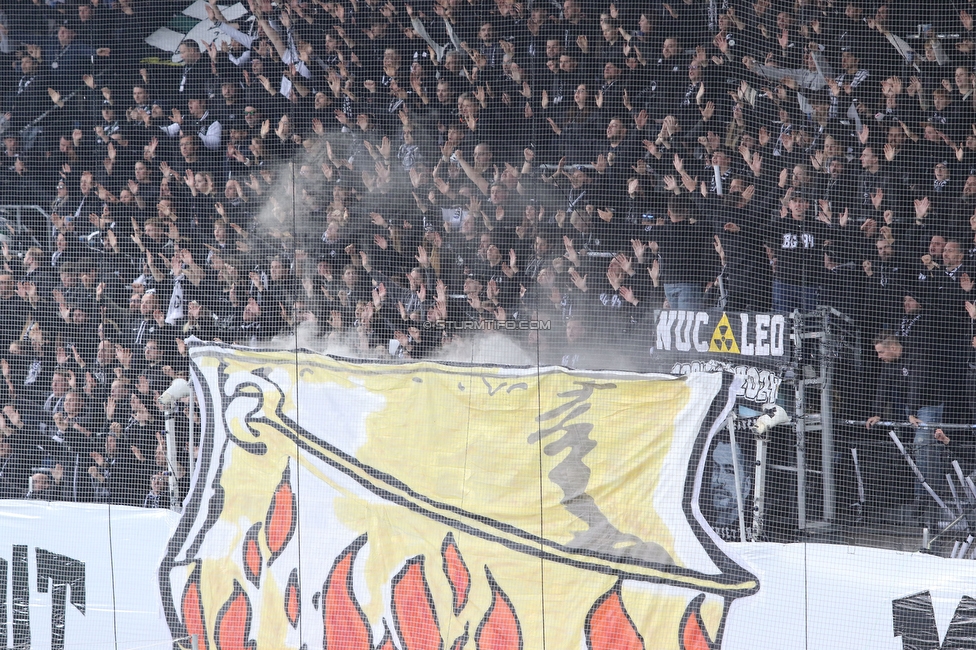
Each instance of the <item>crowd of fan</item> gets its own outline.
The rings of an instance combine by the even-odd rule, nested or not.
[[[656,1],[370,0],[249,0],[250,12],[231,22],[216,5],[207,5],[213,44],[183,41],[173,62],[142,42],[185,4],[129,0],[47,3],[6,0],[0,30],[3,95],[2,203],[41,205],[51,217],[21,217],[27,232],[9,232],[0,271],[0,392],[0,494],[154,506],[165,500],[166,471],[186,480],[188,418],[178,419],[179,461],[168,465],[158,396],[174,377],[185,376],[187,338],[250,344],[303,329],[378,358],[421,358],[463,336],[459,323],[495,323],[548,362],[596,367],[608,345],[645,352],[654,343],[654,309],[806,310],[825,303],[851,315],[876,342],[878,399],[860,409],[862,420],[894,405],[903,419],[942,401],[949,417],[966,418],[961,389],[971,383],[975,275],[968,272],[976,227],[976,47],[968,4],[939,3],[920,19],[910,2],[688,0]],[[929,24],[909,45],[916,21]],[[551,323],[548,332],[517,324]]]

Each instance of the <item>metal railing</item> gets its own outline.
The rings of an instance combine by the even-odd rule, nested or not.
[[[11,228],[8,228],[9,235],[0,229],[0,240],[16,240],[25,235],[29,235],[31,242],[35,245],[43,248],[35,233],[30,233],[28,228],[24,224],[24,219],[23,214],[28,211],[38,213],[43,217],[46,223],[50,223],[51,215],[42,207],[35,204],[0,204],[0,219],[5,219],[8,226],[14,225],[13,232],[10,232]]]

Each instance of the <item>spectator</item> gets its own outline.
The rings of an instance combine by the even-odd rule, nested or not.
[[[184,336],[263,345],[267,338],[300,330],[377,358],[396,352],[415,359],[432,353],[445,339],[417,325],[456,316],[489,321],[547,315],[567,325],[557,336],[535,335],[534,341],[555,362],[591,367],[596,342],[634,349],[657,307],[805,310],[823,302],[851,314],[868,342],[878,331],[901,332],[905,293],[915,297],[954,358],[972,358],[976,151],[971,43],[927,38],[910,68],[887,38],[910,22],[908,12],[863,12],[859,4],[729,7],[678,1],[646,9],[619,3],[498,4],[441,2],[398,9],[361,3],[275,4],[260,0],[234,24],[211,2],[205,8],[222,38],[212,45],[184,39],[171,66],[151,62],[160,53],[140,43],[172,17],[153,2],[11,8],[2,92],[4,145],[0,184],[9,200],[43,206],[51,216],[25,219],[29,232],[13,233],[3,248],[0,295],[5,317],[0,358],[10,443],[15,492],[143,505],[165,504],[167,479],[155,462],[160,415],[152,398],[174,377],[188,374]],[[930,351],[898,333],[907,368]],[[934,20],[962,34],[971,20],[942,10]],[[966,369],[949,363],[941,376],[954,387],[965,381]],[[944,420],[959,418],[959,397],[948,391]],[[88,494],[75,489],[76,463],[87,476]],[[68,434],[70,450],[48,435]]]
[[[874,406],[875,415],[866,420],[868,429],[878,423],[888,404],[894,409],[896,418],[906,417],[909,422],[917,427],[914,439],[916,463],[928,482],[933,486],[943,475],[944,455],[935,442],[948,442],[934,432],[952,405],[947,403],[945,389],[958,374],[963,360],[940,342],[953,333],[939,314],[926,309],[912,295],[904,295],[904,315],[899,325],[897,334],[885,334],[875,340],[875,350],[884,367],[878,386]],[[921,484],[917,484],[915,489],[916,503],[919,507],[925,502],[926,496]]]
[[[710,235],[704,224],[695,219],[694,204],[686,197],[675,197],[669,201],[667,211],[670,222],[652,232],[654,239],[650,242],[651,250],[659,255],[662,282],[668,305],[671,309],[700,310],[705,308],[705,290],[710,289],[718,273],[718,266]]]
[[[819,289],[822,281],[825,229],[822,223],[813,219],[808,198],[789,198],[788,203],[782,208],[778,219],[771,224],[766,243],[773,271],[773,310],[777,312],[790,312],[794,310],[810,311],[816,307]]]

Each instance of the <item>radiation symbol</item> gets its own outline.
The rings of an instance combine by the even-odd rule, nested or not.
[[[715,352],[736,354],[740,354],[740,352],[727,315],[724,311],[720,320],[712,334],[709,349],[710,352]]]

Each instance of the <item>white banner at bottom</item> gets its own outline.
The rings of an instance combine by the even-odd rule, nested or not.
[[[0,647],[119,649],[169,648],[173,642],[162,610],[158,574],[166,544],[176,529],[179,517],[170,511],[26,501],[0,502]],[[976,561],[945,559],[922,554],[848,546],[813,544],[729,544],[727,550],[759,578],[760,587],[756,594],[734,601],[721,647],[728,650],[795,650],[799,648],[881,650],[916,648],[976,647],[972,639],[976,624]],[[681,639],[644,639],[645,648],[684,648]],[[308,648],[318,647],[322,639],[308,639]]]
[[[167,543],[177,525],[178,515],[168,510],[32,501],[1,501],[0,506],[0,648],[103,649],[169,648],[173,644],[160,603],[157,573]]]

